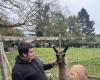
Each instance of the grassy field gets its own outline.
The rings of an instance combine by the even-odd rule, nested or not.
[[[73,49],[68,49],[68,51],[66,53],[66,60],[70,67],[71,66],[75,64],[79,64],[77,63],[84,65],[88,72],[89,76],[93,77],[97,77],[100,78],[100,49],[98,48],[92,49],[94,48],[71,48]],[[36,48],[35,51],[36,49],[36,54],[44,63],[48,63],[56,60],[55,57],[54,52],[52,48]],[[54,77],[55,78],[50,80],[57,80],[57,78],[56,74],[58,74],[58,68],[56,67],[52,69],[48,71],[47,70],[47,74],[49,77],[50,78]],[[13,67],[15,61],[15,57],[17,54],[17,52],[15,51],[13,52],[11,52],[7,54],[8,59],[10,63],[11,67]]]

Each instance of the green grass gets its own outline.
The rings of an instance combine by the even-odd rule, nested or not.
[[[94,48],[89,49],[91,48],[75,48],[71,49],[67,49],[69,50],[66,52],[66,59],[68,60],[66,60],[70,67],[71,66],[75,64],[79,64],[77,63],[84,65],[88,72],[89,76],[96,77],[100,78],[100,49],[98,48],[92,49]],[[44,63],[48,63],[56,60],[55,57],[54,52],[52,48],[36,48],[35,51],[36,49],[36,54]],[[11,52],[7,54],[8,59],[10,63],[10,64],[12,68],[15,62],[15,58],[17,54],[17,52],[15,51],[13,52]],[[58,72],[58,68],[56,66],[55,68],[48,71],[47,72],[47,73],[51,73],[54,77]],[[54,79],[56,78],[52,79],[52,80],[56,80]]]

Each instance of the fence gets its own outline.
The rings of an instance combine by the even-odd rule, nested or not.
[[[91,48],[87,48],[89,47],[85,45],[86,46],[79,46],[77,49],[77,46],[70,45],[70,47],[67,54],[66,54],[67,56],[66,57],[68,58],[68,62],[70,66],[74,64],[78,64],[76,63],[82,64],[87,68],[89,73],[90,77],[95,78],[92,80],[100,80],[100,79],[97,78],[98,77],[100,78],[100,54],[99,45],[98,47],[94,45],[94,47],[92,44]],[[4,50],[3,42],[0,42],[0,68],[1,66],[0,73],[1,71],[0,76],[1,74],[0,79],[1,80],[11,80],[11,70],[10,66],[11,64],[11,68],[14,65],[15,61],[15,56],[16,56],[15,54],[17,53],[12,52],[14,53],[10,53],[6,54],[7,56],[7,57],[6,57],[4,53],[5,53]],[[44,54],[45,53],[47,53],[49,54],[39,55],[40,53],[42,54],[40,50],[37,49],[38,54],[40,58],[44,61],[48,61],[46,62],[53,60],[51,59],[55,59],[54,58],[52,53],[54,53],[51,48],[46,48],[42,50]],[[54,75],[52,76],[57,78],[57,72],[55,73],[56,70],[50,70],[52,71],[48,71],[47,73],[49,77],[51,77],[51,80],[54,80],[51,76]],[[54,45],[56,43],[58,45],[63,46],[65,46],[60,44],[62,43],[61,40],[54,38],[55,39],[49,42],[49,43],[53,43],[50,45]],[[46,40],[44,40],[41,38],[39,38],[41,43],[43,44],[44,43],[48,43],[48,41],[47,37]],[[52,58],[48,57],[51,56],[52,56]],[[46,47],[48,46],[44,46],[44,48],[45,47]],[[43,46],[43,45],[40,46],[43,47]],[[8,59],[6,58],[8,57]],[[9,63],[8,61],[9,59]],[[10,61],[10,65],[9,64]],[[9,72],[9,76],[8,74]],[[95,74],[92,74],[93,73]]]

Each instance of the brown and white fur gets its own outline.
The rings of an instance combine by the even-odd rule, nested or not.
[[[73,66],[70,68],[69,69],[68,64],[65,63],[65,54],[68,49],[68,47],[67,47],[62,51],[58,51],[54,46],[53,48],[56,53],[56,57],[59,70],[59,80],[88,80],[87,72],[86,71],[83,65],[78,64]]]

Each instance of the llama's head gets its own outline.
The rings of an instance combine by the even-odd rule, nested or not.
[[[57,60],[57,63],[60,64],[65,64],[65,54],[68,48],[68,46],[65,46],[67,47],[63,50],[57,50],[54,46],[53,48],[55,52]]]

